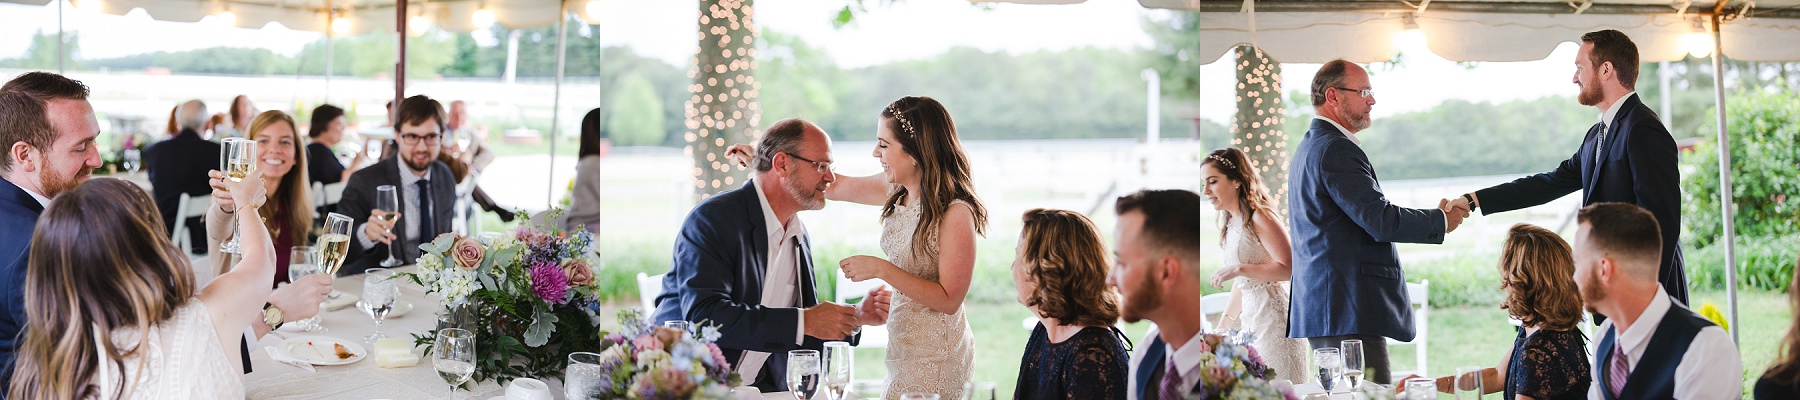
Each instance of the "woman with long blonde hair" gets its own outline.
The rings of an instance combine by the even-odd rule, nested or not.
[[[242,331],[260,316],[261,301],[269,296],[275,256],[260,218],[238,218],[244,260],[204,289],[198,289],[186,257],[168,240],[151,197],[131,182],[98,177],[57,196],[43,212],[35,229],[26,275],[24,299],[29,325],[20,348],[8,397],[15,399],[150,399],[243,398],[240,367],[228,355],[238,353]],[[260,175],[225,185],[238,197],[254,198],[262,188]],[[254,212],[255,206],[245,205],[242,210]]]
[[[1209,153],[1201,164],[1203,184],[1202,195],[1221,213],[1221,244],[1225,265],[1211,276],[1213,287],[1221,287],[1226,281],[1232,281],[1228,303],[1217,327],[1254,332],[1255,338],[1252,343],[1266,363],[1283,379],[1303,384],[1311,374],[1306,373],[1306,342],[1288,337],[1288,291],[1280,284],[1291,277],[1291,252],[1287,234],[1280,224],[1268,189],[1249,162],[1247,155],[1238,148],[1223,148]]]

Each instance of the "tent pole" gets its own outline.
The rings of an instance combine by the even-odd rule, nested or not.
[[[404,98],[405,76],[407,61],[407,0],[396,0],[397,5],[395,9],[397,41],[396,39],[397,60],[395,67],[395,88],[394,109],[388,111],[392,113],[397,110]],[[395,121],[395,142],[397,145],[399,138],[399,121]]]
[[[1735,254],[1734,222],[1731,175],[1730,144],[1728,134],[1724,86],[1722,42],[1719,26],[1723,16],[1717,13],[1711,15],[1712,23],[1711,30],[1714,48],[1712,59],[1714,70],[1718,149],[1720,173],[1720,187],[1719,191],[1725,248],[1725,269],[1729,307],[1729,324],[1734,328],[1731,332],[1734,343],[1739,343],[1739,333],[1741,329],[1738,319],[1737,273],[1738,265]]]
[[[65,65],[66,53],[66,43],[64,25],[64,17],[65,1],[58,1],[58,33],[57,37],[58,41],[58,58],[57,63],[59,75],[66,75]]]
[[[550,131],[550,159],[549,174],[545,175],[549,182],[546,188],[546,210],[551,209],[554,203],[553,194],[555,186],[554,173],[556,169],[556,150],[560,127],[560,92],[563,84],[566,52],[567,10],[567,0],[562,0],[559,5],[556,48],[557,47],[552,119]]]

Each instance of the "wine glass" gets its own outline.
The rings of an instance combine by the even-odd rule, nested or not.
[[[1405,381],[1405,390],[1406,398],[1417,400],[1436,400],[1437,385],[1435,380],[1428,378],[1413,378]]]
[[[256,171],[256,142],[250,140],[238,138],[227,138],[221,141],[221,169],[225,174],[227,178],[234,182],[240,182],[245,178]],[[241,247],[238,240],[237,217],[234,211],[232,215],[232,226],[233,232],[230,240],[220,245],[220,253],[231,254],[241,254]],[[253,199],[234,199],[235,201],[248,203]]]
[[[565,398],[569,400],[579,400],[600,399],[609,394],[602,389],[609,383],[610,378],[600,364],[601,357],[598,353],[586,352],[573,352],[568,357],[568,364],[565,371],[564,382]]]
[[[123,163],[129,174],[134,175],[138,172],[141,167],[141,151],[134,148],[123,150]]]
[[[315,260],[316,254],[311,246],[292,246],[290,252],[290,258],[288,268],[288,276],[290,284],[311,275],[320,274],[322,270]],[[317,332],[319,315],[316,314],[308,318],[296,322],[304,330],[310,332]],[[320,310],[325,309],[321,306]]]
[[[1365,362],[1362,341],[1358,339],[1341,340],[1340,348],[1344,363],[1343,375],[1348,388],[1352,390],[1361,390],[1364,377]]]
[[[1480,399],[1483,392],[1482,371],[1483,367],[1468,366],[1455,368],[1456,374],[1454,380],[1453,389],[1457,399],[1461,400],[1472,399]]]
[[[450,386],[450,397],[454,400],[457,388],[465,383],[471,376],[474,371],[475,351],[475,338],[472,332],[458,328],[447,328],[438,330],[433,350],[433,365],[439,374]]]
[[[1332,391],[1337,379],[1342,375],[1344,367],[1343,359],[1338,348],[1325,347],[1313,350],[1314,362],[1317,369],[1321,387],[1328,393]]]
[[[365,338],[366,342],[372,343],[386,336],[382,334],[382,323],[386,316],[393,308],[399,297],[397,282],[393,280],[395,273],[391,270],[380,268],[372,268],[365,273],[363,298],[358,305],[374,319],[376,327],[375,333]]]
[[[371,218],[378,219],[393,224],[401,217],[397,188],[392,185],[381,185],[377,187],[375,212],[371,214]],[[395,267],[403,265],[403,261],[396,257],[395,244],[391,242],[388,246],[389,251],[388,258],[378,264],[383,267]],[[387,231],[391,232],[392,228]]]
[[[662,324],[665,328],[674,329],[687,334],[693,332],[692,330],[693,324],[688,321],[675,320],[671,321],[666,321]]]
[[[966,381],[963,387],[963,391],[962,400],[996,400],[997,396],[996,389],[997,385],[993,382],[982,382]]]
[[[854,361],[852,352],[849,343],[840,341],[833,341],[824,343],[824,361],[825,367],[823,381],[827,400],[842,400],[845,396],[846,391],[853,378]]]
[[[820,365],[819,352],[815,350],[792,350],[788,352],[787,367],[787,379],[789,388],[798,400],[809,400],[819,391]]]

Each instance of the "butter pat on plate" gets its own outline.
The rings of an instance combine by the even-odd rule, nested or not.
[[[376,359],[378,367],[387,368],[400,368],[416,366],[419,361],[419,357],[411,352],[414,346],[412,340],[401,338],[382,338],[375,343],[373,352]]]

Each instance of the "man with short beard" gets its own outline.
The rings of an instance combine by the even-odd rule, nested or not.
[[[56,195],[87,180],[91,170],[103,165],[94,139],[99,132],[95,114],[88,100],[88,88],[79,82],[52,73],[32,72],[13,79],[0,88],[0,147],[0,206],[0,309],[0,383],[0,387],[6,387],[12,374],[15,341],[21,338],[27,320],[23,296],[28,252],[38,216]]]
[[[1598,328],[1592,383],[1587,398],[1594,400],[1635,399],[1738,399],[1743,393],[1743,368],[1739,351],[1728,332],[1679,303],[1657,281],[1662,250],[1659,222],[1651,213],[1633,204],[1612,202],[1593,204],[1580,210],[1572,254],[1575,264],[1574,279],[1587,310],[1610,318]]]
[[[770,125],[757,147],[753,164],[756,175],[740,188],[720,193],[700,202],[686,218],[676,240],[671,270],[664,278],[662,292],[654,301],[653,322],[680,321],[719,326],[721,352],[746,384],[766,391],[788,391],[786,353],[794,349],[822,349],[825,341],[859,342],[860,327],[886,324],[892,292],[882,287],[871,290],[865,300],[854,307],[817,300],[811,241],[796,213],[802,210],[819,210],[825,205],[825,191],[837,178],[831,169],[830,138],[815,125],[799,119],[786,119]]]
[[[1412,209],[1392,204],[1384,194],[1373,167],[1356,134],[1370,127],[1370,111],[1376,102],[1366,70],[1342,59],[1325,63],[1311,82],[1311,97],[1317,116],[1293,156],[1291,167],[1289,201],[1293,268],[1288,337],[1308,339],[1313,348],[1338,348],[1343,340],[1362,340],[1369,382],[1392,384],[1386,337],[1411,342],[1417,333],[1403,273],[1394,243],[1442,244],[1445,234],[1458,226],[1467,212],[1447,212],[1443,201],[1437,209]]]
[[[1142,346],[1131,355],[1127,396],[1129,400],[1177,399],[1191,397],[1202,382],[1201,363],[1205,351],[1201,334],[1207,325],[1200,313],[1201,272],[1200,267],[1200,196],[1186,190],[1144,190],[1118,198],[1114,204],[1118,219],[1114,236],[1116,265],[1108,279],[1108,284],[1119,289],[1122,295],[1121,316],[1126,322],[1149,320],[1155,323]]]
[[[419,95],[404,99],[395,110],[397,153],[352,174],[347,182],[337,212],[354,219],[354,236],[347,259],[339,275],[353,275],[378,266],[391,254],[405,264],[412,264],[420,254],[418,245],[452,230],[452,214],[455,198],[455,178],[449,168],[437,160],[444,136],[446,119],[441,104],[425,96]],[[376,205],[377,188],[382,185],[394,185],[401,210],[377,210]],[[398,222],[383,221],[373,217],[391,211],[399,211]],[[377,243],[386,245],[386,252],[373,251]]]
[[[1688,298],[1683,256],[1679,244],[1681,214],[1680,175],[1678,168],[1678,151],[1672,136],[1655,113],[1641,101],[1634,91],[1639,68],[1638,49],[1629,37],[1615,29],[1585,33],[1575,59],[1576,69],[1573,80],[1580,88],[1578,102],[1600,111],[1599,121],[1591,127],[1571,158],[1562,162],[1553,170],[1462,195],[1451,200],[1451,206],[1466,210],[1479,209],[1486,215],[1531,207],[1547,203],[1579,190],[1583,192],[1582,205],[1604,202],[1621,202],[1634,204],[1650,211],[1659,222],[1662,245],[1658,280],[1675,301],[1686,304]]]

